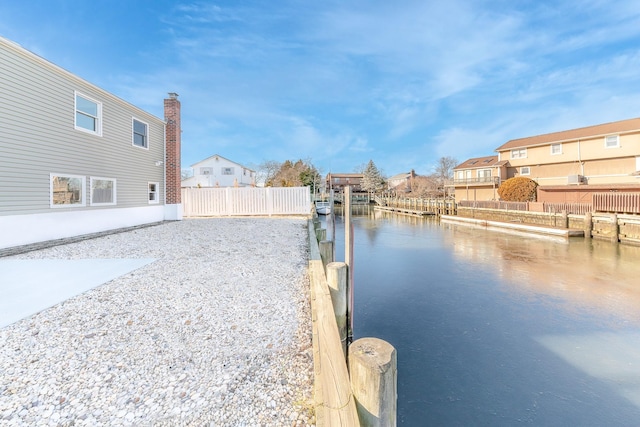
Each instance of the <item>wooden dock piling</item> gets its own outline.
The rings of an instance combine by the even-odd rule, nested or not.
[[[387,342],[376,338],[362,338],[353,342],[349,348],[349,367],[351,387],[356,401],[356,406],[361,427],[395,427],[397,423],[397,357],[395,348]]]

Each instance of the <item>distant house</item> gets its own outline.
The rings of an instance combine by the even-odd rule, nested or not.
[[[242,187],[255,186],[256,172],[238,163],[232,161],[217,154],[191,165],[193,176],[182,180],[181,187]]]
[[[502,180],[506,179],[507,173],[507,161],[499,161],[498,155],[469,159],[453,168],[454,180],[447,185],[455,189],[455,200],[498,200],[497,190]]]
[[[353,192],[362,192],[361,184],[364,174],[352,173],[328,173],[325,178],[326,182],[326,188],[334,190],[336,192],[340,192],[344,190],[344,187],[349,186],[351,187]]]
[[[387,181],[389,190],[397,190],[403,191],[411,189],[412,180],[416,177],[415,171],[411,170],[410,172],[397,174],[391,177]]]
[[[175,93],[165,100],[165,121],[138,108],[34,54],[5,38],[0,39],[0,249],[166,220],[181,219],[180,186],[180,104]]]
[[[525,176],[534,180],[539,184],[537,201],[569,203],[591,202],[591,195],[598,192],[625,191],[640,192],[640,118],[636,118],[569,130],[511,140],[497,148],[498,156],[475,159],[470,159],[455,168],[455,178],[451,185],[455,188],[456,200],[487,200],[497,198],[492,189],[503,180],[516,176]],[[490,187],[481,183],[479,179],[488,179],[491,183]],[[467,189],[478,190],[471,192]]]

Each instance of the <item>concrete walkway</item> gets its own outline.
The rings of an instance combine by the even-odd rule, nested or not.
[[[440,218],[442,222],[447,222],[478,226],[483,228],[514,232],[553,237],[567,238],[572,237],[584,237],[584,231],[580,230],[548,227],[521,223],[509,222],[493,221],[455,216],[443,215]]]
[[[0,302],[0,329],[15,322],[96,287],[151,263],[156,259],[92,259],[74,260],[52,259],[0,259],[0,291],[2,295]]]

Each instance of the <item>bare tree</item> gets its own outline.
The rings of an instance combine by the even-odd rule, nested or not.
[[[434,175],[437,180],[440,191],[442,196],[446,196],[445,189],[445,183],[449,180],[453,179],[453,169],[458,163],[457,159],[450,156],[446,156],[439,159],[435,167]]]
[[[363,174],[364,174],[366,169],[367,169],[367,163],[363,163],[358,165],[353,169],[354,173]]]
[[[411,196],[415,197],[426,198],[431,198],[438,197],[440,193],[437,178],[433,175],[428,176],[417,176],[413,178],[411,189]]]
[[[273,180],[273,179],[280,169],[282,165],[281,163],[273,160],[267,160],[258,165],[256,169],[256,183],[261,183],[265,186],[272,185],[270,184]]]

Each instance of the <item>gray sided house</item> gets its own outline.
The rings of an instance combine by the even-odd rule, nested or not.
[[[182,219],[178,182],[177,197],[166,197],[177,192],[166,188],[165,183],[180,173],[179,102],[175,93],[164,101],[167,121],[154,116],[91,84],[0,36],[0,249],[162,221]],[[177,135],[164,134],[169,129]]]

